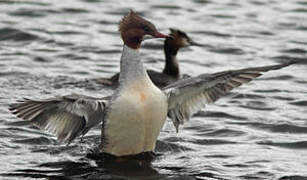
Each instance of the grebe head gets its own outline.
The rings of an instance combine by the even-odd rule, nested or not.
[[[204,46],[195,42],[184,32],[177,29],[171,28],[170,29],[170,37],[166,39],[167,43],[174,48],[179,49],[184,47],[193,46]]]

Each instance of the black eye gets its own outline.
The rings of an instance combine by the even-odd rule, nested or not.
[[[150,32],[150,28],[148,26],[144,26],[143,29],[145,32]]]

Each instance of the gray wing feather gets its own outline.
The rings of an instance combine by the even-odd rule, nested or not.
[[[62,143],[69,143],[79,135],[84,135],[92,127],[99,124],[102,120],[107,100],[107,98],[102,98],[100,99],[87,96],[75,95],[76,94],[66,96],[41,100],[35,100],[25,99],[16,103],[10,105],[10,111],[18,117],[31,122],[35,126],[57,136],[58,141]]]
[[[280,64],[276,65],[242,69],[238,70],[232,70],[220,72],[212,74],[203,74],[196,77],[186,79],[178,81],[162,89],[167,94],[168,98],[168,115],[172,120],[175,127],[178,133],[178,128],[180,124],[184,124],[185,121],[189,120],[190,117],[206,105],[214,102],[231,90],[258,77],[262,75],[262,72],[266,72],[272,70],[276,70],[287,66],[296,62],[287,62],[289,63]]]

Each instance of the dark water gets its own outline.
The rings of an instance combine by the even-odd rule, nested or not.
[[[181,129],[179,134],[175,133],[171,123],[167,122],[159,138],[157,149],[158,157],[151,163],[140,161],[116,163],[104,162],[91,153],[100,140],[100,131],[98,127],[89,133],[81,144],[79,139],[69,146],[59,145],[53,136],[41,132],[10,114],[7,109],[9,104],[23,97],[41,98],[72,93],[102,96],[110,94],[109,90],[87,79],[110,76],[119,69],[119,62],[122,46],[117,30],[117,25],[122,16],[127,13],[129,9],[133,9],[154,22],[161,31],[167,33],[169,27],[179,28],[185,31],[197,42],[207,44],[204,48],[196,47],[186,49],[178,54],[182,72],[193,75],[229,69],[260,65],[267,65],[294,59],[305,61],[307,54],[307,3],[303,0],[229,0],[223,1],[209,0],[145,1],[81,0],[59,1],[10,0],[0,2],[0,162],[0,179],[24,179],[39,178],[62,179],[194,179],[265,179],[296,180],[307,179],[307,69],[306,62],[277,71],[267,73],[255,81],[236,90],[213,105],[208,106]],[[162,39],[145,42],[142,50],[146,66],[158,70],[163,67]]]

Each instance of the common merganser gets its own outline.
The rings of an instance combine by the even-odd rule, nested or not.
[[[170,28],[170,33],[168,34],[172,37],[167,37],[164,42],[165,65],[163,70],[162,72],[158,72],[154,70],[147,70],[147,74],[148,74],[151,80],[157,87],[162,88],[180,79],[180,71],[178,61],[176,57],[179,50],[180,49],[184,47],[193,46],[204,46],[194,41],[184,32],[180,30],[172,28]],[[97,82],[107,86],[118,87],[119,73],[115,73],[112,77],[108,78],[100,78],[96,80]]]
[[[203,74],[198,76],[180,80],[166,87],[161,90],[154,85],[150,79],[143,65],[139,51],[140,46],[142,41],[148,38],[165,38],[169,37],[158,32],[153,24],[131,11],[128,15],[123,18],[119,26],[119,30],[124,43],[120,66],[119,87],[110,98],[96,98],[78,95],[72,95],[42,100],[35,100],[25,99],[22,101],[11,105],[10,110],[19,117],[25,120],[28,120],[36,126],[49,132],[56,135],[59,142],[69,143],[75,138],[80,135],[84,135],[90,128],[102,122],[101,143],[100,148],[102,152],[118,157],[130,155],[136,155],[145,152],[154,152],[158,136],[166,120],[169,115],[178,132],[178,126],[186,121],[205,104],[212,103],[234,88],[248,82],[261,75],[261,72],[279,69],[294,63],[292,62],[269,66],[258,67],[236,70],[225,71],[212,74]]]

